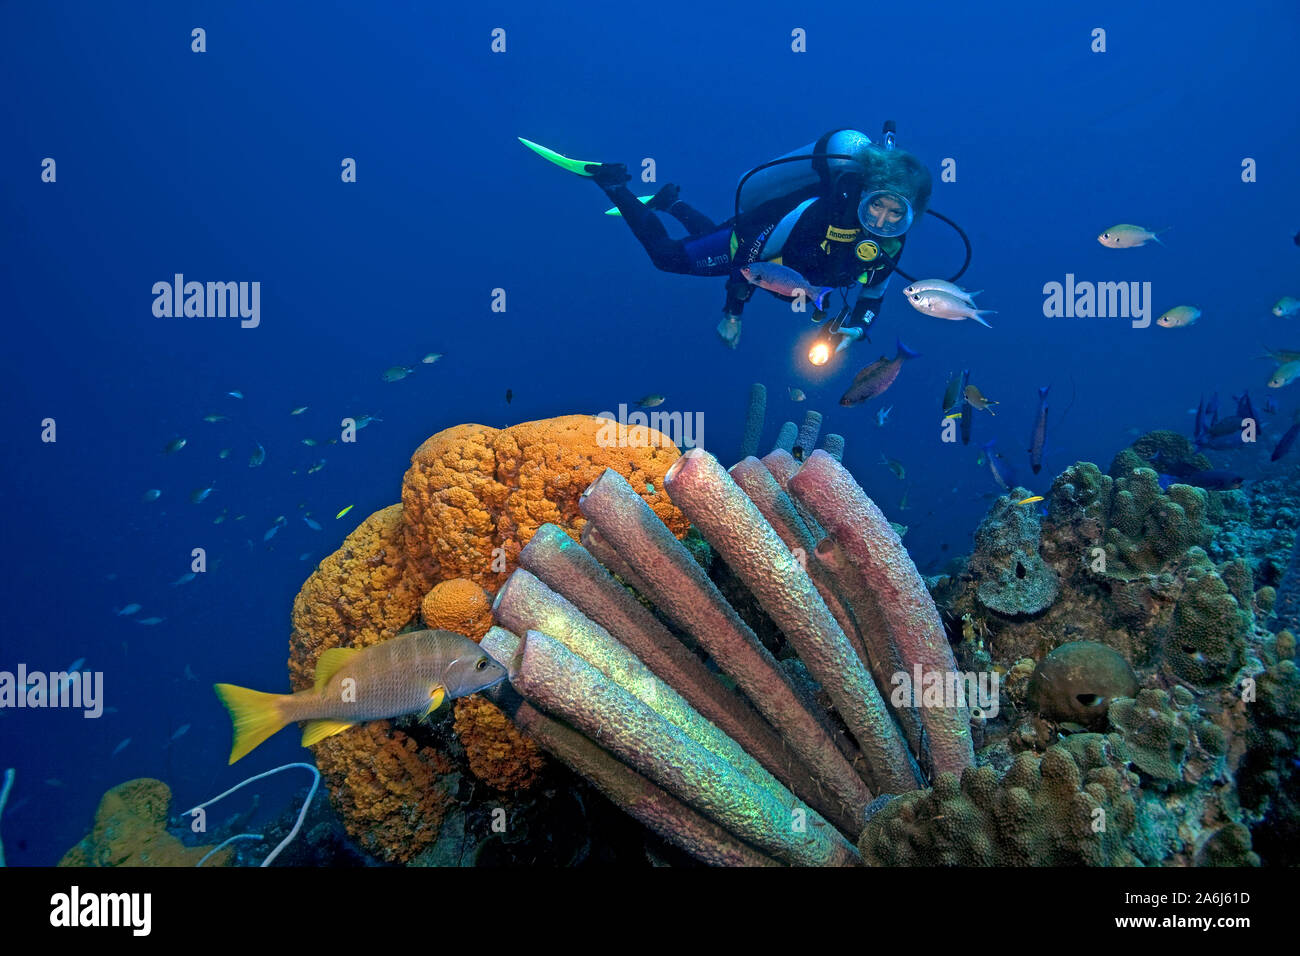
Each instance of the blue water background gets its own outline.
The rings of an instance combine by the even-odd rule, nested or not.
[[[499,426],[561,414],[609,410],[653,391],[668,396],[662,410],[703,414],[705,445],[729,463],[736,457],[750,382],[768,384],[767,449],[783,419],[816,407],[847,441],[846,463],[890,517],[911,527],[905,542],[925,570],[965,551],[996,486],[975,456],[991,437],[1036,494],[1075,459],[1107,464],[1135,429],[1187,428],[1199,394],[1275,396],[1282,424],[1297,406],[1297,387],[1270,392],[1261,345],[1300,348],[1298,321],[1268,314],[1279,295],[1300,295],[1300,199],[1295,62],[1300,12],[1294,3],[1060,6],[1038,3],[789,4],[606,6],[388,4],[138,3],[124,5],[7,3],[0,9],[2,305],[7,335],[0,356],[7,426],[0,467],[5,612],[0,668],[61,669],[80,656],[104,677],[111,716],[52,711],[0,713],[0,763],[19,772],[1,828],[10,864],[51,864],[87,831],[100,794],[132,776],[162,776],[182,810],[256,771],[307,755],[288,731],[228,769],[229,722],[209,687],[214,680],[285,690],[290,607],[300,583],[365,515],[397,501],[409,454],[433,432],[464,421]],[[683,198],[721,221],[743,171],[843,125],[876,133],[887,118],[936,175],[933,206],[964,225],[976,249],[964,286],[983,290],[993,330],[915,313],[893,286],[873,338],[819,374],[801,360],[811,324],[763,294],[748,305],[740,349],[728,352],[715,337],[723,283],[658,273],[595,187],[544,162],[515,142],[521,135],[582,159],[657,164],[658,183],[679,182]],[[1188,330],[1134,329],[1126,319],[1045,319],[1042,286],[1072,273],[1080,280],[1153,282],[1154,313],[1187,302],[1205,314]],[[151,287],[178,272],[190,279],[261,281],[261,327],[242,330],[234,319],[154,318]],[[873,422],[882,400],[844,410],[836,402],[854,373],[899,338],[921,353],[882,401],[895,411],[884,429]],[[940,444],[937,413],[947,376],[962,367],[996,404],[969,447]],[[949,229],[930,218],[914,229],[902,266],[916,276],[947,275],[962,259]],[[1051,384],[1051,445],[1043,474],[1030,476],[1025,452],[1040,385]],[[1119,221],[1170,228],[1165,246],[1109,251],[1094,236]],[[303,446],[301,438],[337,436],[343,416],[378,415],[354,445]],[[1274,473],[1266,448],[1213,456],[1251,478]],[[176,588],[196,546],[207,549],[208,572]],[[266,787],[266,806],[286,806],[296,781]],[[407,380],[386,384],[380,372],[397,363],[417,366]],[[193,26],[206,28],[208,53],[189,52]],[[957,182],[937,182],[940,160],[956,159]],[[1089,52],[1092,28],[1107,29],[1108,52]],[[906,464],[904,483],[878,462],[882,453]],[[358,183],[340,182],[342,158],[357,159]],[[791,53],[791,29],[806,29],[809,53]],[[1257,160],[1259,182],[1241,183],[1242,158]],[[42,158],[57,160],[57,184],[40,182]],[[490,52],[493,27],[506,29],[507,53]],[[44,418],[57,421],[57,443],[40,441]],[[247,467],[255,442],[267,449],[264,466]],[[189,493],[215,481],[216,491],[196,506]],[[507,290],[507,311],[490,311],[496,288]],[[113,614],[128,601],[144,605],[134,619]],[[805,406],[787,400],[788,385],[808,393]],[[160,452],[176,436],[189,442],[174,456]]]

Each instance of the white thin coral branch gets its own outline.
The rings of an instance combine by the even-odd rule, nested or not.
[[[3,787],[0,790],[0,819],[2,819],[4,810],[12,787],[15,776],[15,768],[9,768],[5,771]],[[0,841],[0,867],[4,867],[6,863],[2,838]]]
[[[321,779],[318,769],[310,764],[299,762],[283,765],[248,778],[215,797],[185,812],[187,816],[199,811],[250,784],[287,769],[300,768],[310,771],[313,775],[314,779],[292,830],[260,865],[264,867],[269,866],[280,853],[298,834]],[[261,838],[252,834],[239,834],[225,841],[199,861],[199,866],[217,850],[236,839],[245,838]]]

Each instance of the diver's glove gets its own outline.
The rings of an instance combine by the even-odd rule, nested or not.
[[[680,192],[680,187],[672,183],[666,183],[646,204],[647,208],[664,211],[668,211],[678,200]]]
[[[836,334],[838,338],[835,350],[836,353],[842,351],[852,344],[865,336],[866,332],[865,328],[854,326],[845,326],[840,328]]]
[[[739,316],[725,311],[716,328],[717,333],[728,348],[735,349],[738,345],[741,332],[741,320]]]
[[[617,188],[631,180],[625,164],[619,163],[604,163],[602,164],[588,164],[585,168],[595,182],[603,189]]]

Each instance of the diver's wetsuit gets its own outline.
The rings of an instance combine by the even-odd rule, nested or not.
[[[798,271],[811,285],[842,288],[859,283],[862,291],[843,325],[863,325],[868,312],[878,313],[886,282],[893,269],[878,253],[881,249],[897,262],[905,239],[882,239],[865,234],[853,215],[837,214],[834,201],[809,194],[792,209],[790,197],[769,202],[716,226],[706,217],[677,199],[667,211],[692,233],[684,239],[671,239],[654,209],[640,202],[625,185],[602,186],[658,269],[668,272],[701,276],[728,276],[725,312],[738,318],[755,287],[744,278],[740,269],[758,261],[774,261]],[[852,228],[837,228],[835,221],[852,221]]]

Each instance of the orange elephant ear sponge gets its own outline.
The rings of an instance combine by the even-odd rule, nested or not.
[[[475,641],[481,640],[493,624],[490,596],[479,586],[466,578],[458,578],[438,583],[425,597],[421,604],[421,614],[426,628],[452,631],[466,636]]]
[[[690,524],[662,490],[663,475],[679,456],[678,448],[662,433],[645,427],[627,428],[607,419],[579,414],[515,425],[502,431],[479,425],[460,425],[435,434],[417,449],[405,477],[402,492],[407,549],[412,571],[429,585],[454,578],[468,578],[493,593],[515,568],[518,555],[541,524],[552,522],[568,530],[577,539],[585,522],[577,506],[583,491],[608,467],[622,474],[678,538],[684,536]]]

